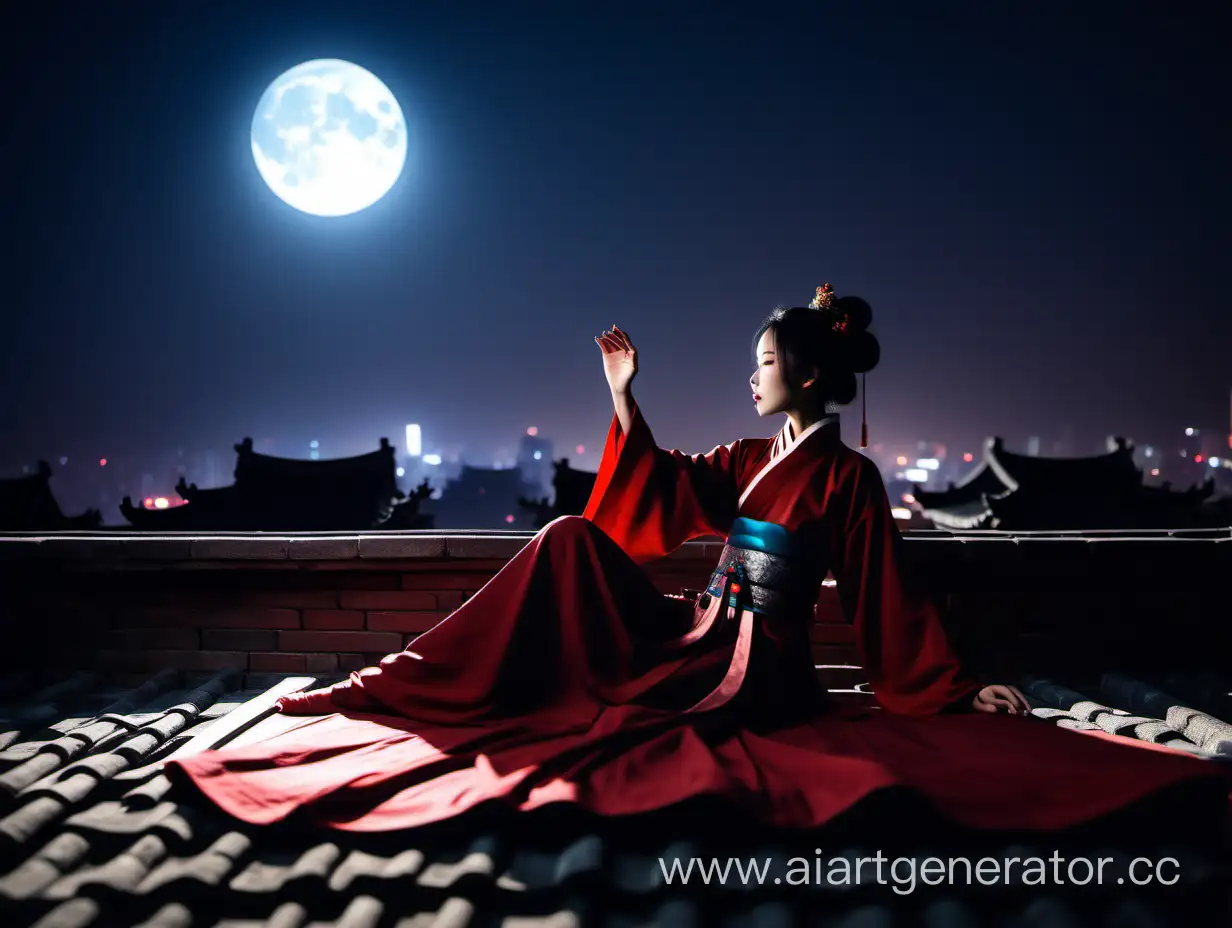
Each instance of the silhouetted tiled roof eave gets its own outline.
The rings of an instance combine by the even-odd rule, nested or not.
[[[918,484],[913,484],[912,493],[918,505],[929,510],[950,509],[956,506],[978,503],[984,493],[1004,493],[1008,488],[998,477],[987,461],[981,461],[979,465],[951,487],[941,491],[930,491],[922,489]]]
[[[101,514],[96,509],[88,509],[75,516],[65,516],[50,486],[51,466],[45,461],[40,461],[37,472],[17,478],[0,479],[0,531],[47,531],[97,528],[101,523]]]
[[[1001,437],[987,439],[983,456],[1001,482],[1009,489],[1050,487],[1085,488],[1094,493],[1107,492],[1141,484],[1142,473],[1134,464],[1130,444],[1102,455],[1079,457],[1047,457],[1021,454],[1007,450]]]

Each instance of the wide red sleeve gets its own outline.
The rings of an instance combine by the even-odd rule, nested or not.
[[[841,517],[834,547],[833,570],[840,602],[854,629],[861,660],[879,704],[888,711],[911,716],[970,709],[970,702],[982,684],[964,671],[950,643],[937,610],[928,598],[910,589],[903,571],[902,551],[903,539],[895,522],[881,475],[871,461],[862,458],[849,493],[842,493]]]
[[[659,448],[635,401],[629,432],[625,434],[615,413],[610,427],[596,481],[583,514],[613,539],[639,565],[660,558],[692,538],[710,535],[726,536],[735,517],[739,493],[736,469],[740,445],[739,440],[706,453],[691,454]]]

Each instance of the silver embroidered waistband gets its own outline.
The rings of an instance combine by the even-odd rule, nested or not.
[[[709,596],[721,596],[724,592],[728,568],[739,562],[743,564],[744,584],[738,596],[755,612],[780,614],[796,609],[811,608],[820,592],[820,580],[809,569],[809,565],[800,561],[761,551],[725,545],[705,592]]]

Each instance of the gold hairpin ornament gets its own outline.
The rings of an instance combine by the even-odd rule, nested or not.
[[[850,322],[850,316],[846,313],[838,314],[834,306],[836,299],[832,286],[828,282],[816,288],[816,295],[810,304],[810,308],[836,314],[831,327],[836,334],[843,335],[847,333]]]
[[[809,306],[813,309],[829,309],[833,304],[835,297],[831,284],[827,282],[822,286],[816,287],[816,294]]]

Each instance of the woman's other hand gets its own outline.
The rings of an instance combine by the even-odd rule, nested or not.
[[[602,349],[605,374],[613,395],[628,393],[638,369],[637,352],[626,333],[614,326],[595,339]]]
[[[975,696],[972,703],[973,707],[976,711],[996,713],[1003,712],[1010,714],[1030,715],[1030,707],[1024,695],[1014,686],[996,684],[983,687]]]

